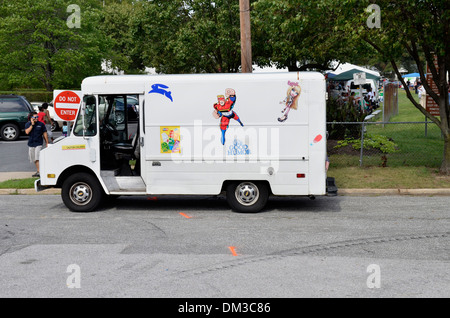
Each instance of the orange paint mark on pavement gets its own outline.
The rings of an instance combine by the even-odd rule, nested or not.
[[[189,219],[190,218],[192,217],[187,215],[186,214],[181,212],[182,213],[178,213],[184,217]]]
[[[233,256],[238,256],[237,251],[236,253],[236,248],[234,246],[230,246],[228,247],[231,252]]]

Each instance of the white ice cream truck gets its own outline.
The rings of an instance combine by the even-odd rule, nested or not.
[[[325,78],[318,72],[291,72],[289,73],[245,74],[159,75],[96,76],[84,79],[81,88],[83,98],[70,135],[57,141],[40,153],[40,179],[34,184],[37,191],[51,187],[61,188],[62,200],[70,210],[84,212],[96,210],[108,196],[215,195],[226,193],[227,202],[235,212],[256,212],[263,209],[270,195],[289,196],[315,196],[327,194],[326,171],[325,167],[326,153]]]

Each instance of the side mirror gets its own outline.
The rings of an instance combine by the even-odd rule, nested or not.
[[[83,100],[83,102],[81,102],[80,106],[80,110],[83,117],[84,116],[86,111],[86,104]]]
[[[87,130],[87,129],[85,125],[85,120],[86,108],[86,104],[84,101],[82,102],[81,103],[80,111],[82,116],[83,132],[83,137],[85,140],[85,134]]]

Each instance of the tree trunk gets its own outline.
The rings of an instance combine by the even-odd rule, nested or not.
[[[450,134],[446,134],[445,136],[444,134],[444,154],[442,164],[440,168],[440,173],[444,174],[445,175],[450,175]]]

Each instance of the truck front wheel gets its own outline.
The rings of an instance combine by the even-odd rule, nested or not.
[[[72,212],[90,212],[95,210],[101,203],[103,195],[103,190],[99,182],[93,175],[86,173],[78,173],[73,175],[72,175],[65,180],[63,184],[61,194],[64,203]]]
[[[247,181],[243,182],[234,182],[229,184],[226,189],[226,195],[227,201],[230,206],[234,211],[239,212],[253,213],[261,211],[265,206],[267,202],[269,194],[269,190],[267,184],[262,182],[252,182]]]

